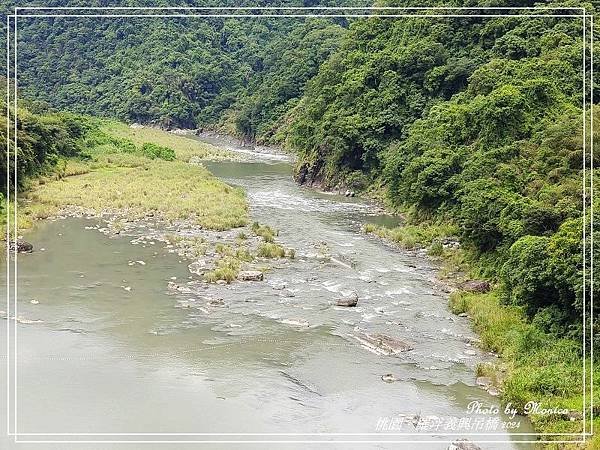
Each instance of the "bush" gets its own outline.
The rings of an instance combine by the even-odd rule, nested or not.
[[[170,148],[162,146],[152,143],[144,143],[142,146],[141,151],[143,155],[151,159],[157,158],[169,161],[173,161],[175,158],[175,152]]]
[[[508,259],[501,270],[501,277],[506,294],[506,300],[513,304],[525,306],[529,315],[534,315],[540,307],[551,305],[556,301],[557,294],[552,285],[552,279],[548,264],[549,260],[548,247],[549,238],[537,236],[527,236],[520,239],[511,246]]]
[[[275,239],[274,239],[278,232],[267,225],[261,225],[257,222],[254,222],[252,226],[252,230],[255,234],[255,235],[259,236],[263,238],[264,242],[269,243],[273,243]]]
[[[430,246],[427,251],[427,254],[431,256],[439,256],[443,255],[444,251],[444,249],[443,245],[440,241],[436,240]]]
[[[259,257],[272,258],[282,258],[286,256],[286,252],[284,248],[280,245],[273,243],[267,242],[262,244],[258,248],[257,254]]]
[[[510,248],[507,259],[502,268],[500,273],[505,299],[512,304],[524,306],[530,318],[540,314],[537,320],[546,330],[557,329],[558,324],[580,327],[581,315],[582,263],[582,227],[581,220],[573,219],[565,222],[555,234],[550,237],[540,236],[526,236],[516,241]]]

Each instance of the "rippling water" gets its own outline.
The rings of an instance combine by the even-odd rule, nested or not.
[[[69,219],[43,223],[27,237],[38,251],[19,257],[18,316],[23,320],[18,326],[17,417],[20,440],[83,438],[50,433],[91,433],[82,439],[177,440],[186,439],[371,440],[434,439],[424,447],[442,450],[453,437],[418,435],[415,418],[435,415],[444,419],[466,416],[466,407],[473,399],[492,406],[498,401],[475,385],[474,366],[489,357],[469,344],[474,337],[467,320],[450,314],[431,265],[414,254],[400,252],[360,232],[360,224],[370,221],[394,223],[375,207],[357,200],[308,190],[294,184],[289,163],[250,154],[247,161],[210,163],[205,165],[223,180],[247,189],[253,219],[280,229],[279,242],[296,250],[296,259],[277,261],[263,283],[235,283],[226,286],[206,285],[188,271],[187,263],[157,241],[135,239],[150,230],[141,228],[115,238],[99,233],[97,220]],[[409,343],[413,350],[390,356],[375,352],[363,340],[364,334],[384,334]],[[93,433],[248,433],[223,436],[98,436]],[[408,418],[395,432],[414,434],[407,437],[388,435],[376,427],[384,417]],[[354,289],[360,296],[357,308],[334,307],[336,298]],[[61,444],[20,444],[18,448],[62,448]],[[373,448],[414,448],[413,444],[373,444]],[[514,448],[516,444],[484,443],[481,448]],[[17,448],[8,438],[1,437],[0,448]],[[483,440],[519,439],[515,436],[489,436]],[[0,336],[6,337],[7,320],[0,320]],[[77,448],[107,448],[99,444],[77,444]],[[223,305],[208,304],[205,298],[222,298]],[[397,381],[388,384],[380,377],[391,373]],[[288,445],[284,448],[311,448],[317,444]],[[260,436],[255,433],[288,433],[297,435]],[[210,444],[212,448],[231,448],[232,444]],[[523,419],[519,432],[531,432]],[[325,249],[332,260],[321,257]],[[131,443],[122,448],[142,447]],[[6,402],[4,388],[0,400]],[[355,448],[348,442],[342,448]]]

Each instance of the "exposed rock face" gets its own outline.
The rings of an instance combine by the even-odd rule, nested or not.
[[[302,164],[298,169],[295,175],[295,181],[300,184],[304,184],[307,180],[309,173],[309,169],[307,164]]]
[[[485,293],[489,291],[491,287],[489,282],[485,281],[477,280],[471,280],[463,283],[460,286],[461,289],[467,292],[478,293]]]
[[[294,175],[294,179],[298,184],[311,186],[318,187],[321,189],[325,188],[321,171],[323,165],[322,161],[319,160],[309,165],[308,163],[304,162],[297,166]]]
[[[239,272],[238,277],[239,280],[244,281],[262,281],[264,278],[263,272],[250,270],[251,271],[243,271]]]
[[[348,307],[354,307],[357,305],[358,301],[358,295],[356,292],[352,292],[352,293],[337,300],[336,304],[337,306]]]
[[[19,253],[29,253],[33,252],[33,245],[30,243],[22,240],[18,240],[15,242],[16,241],[11,241],[9,248],[12,251],[16,250]]]

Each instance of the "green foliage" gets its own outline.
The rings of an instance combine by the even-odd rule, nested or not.
[[[365,225],[364,230],[367,233],[372,233],[378,236],[392,241],[407,249],[417,248],[436,247],[432,253],[440,254],[441,239],[456,236],[458,228],[451,224],[445,223],[428,224],[424,223],[419,225],[405,224],[395,228],[388,228],[370,224]]]
[[[277,236],[278,232],[267,225],[262,225],[257,222],[253,222],[251,229],[256,234],[254,235],[262,237],[265,243],[274,243],[275,239],[275,236]]]
[[[451,307],[455,313],[467,312],[472,319],[476,330],[481,335],[483,347],[493,351],[504,357],[496,362],[487,363],[478,367],[478,376],[488,376],[501,388],[501,397],[504,404],[508,403],[522,413],[526,404],[531,401],[539,402],[542,408],[558,408],[570,410],[581,411],[583,403],[581,387],[582,367],[582,349],[580,340],[559,337],[540,328],[538,323],[528,323],[520,307],[514,306],[502,306],[499,299],[494,293],[484,294],[455,293],[451,297]],[[581,420],[572,421],[564,415],[551,415],[532,414],[528,416],[537,430],[553,431],[564,430],[571,432],[581,431]]]
[[[236,279],[240,269],[240,263],[237,259],[230,257],[224,257],[217,262],[217,266],[212,270],[204,274],[204,279],[208,282],[213,283],[221,280],[225,281],[229,284]]]
[[[298,153],[298,180],[360,191],[383,185],[390,205],[408,212],[408,224],[391,230],[368,225],[364,228],[408,248],[425,247],[431,255],[447,256],[441,238],[459,236],[465,255],[476,259],[477,270],[501,285],[500,295],[453,296],[453,309],[470,313],[487,349],[498,351],[515,364],[505,382],[504,399],[522,406],[524,400],[541,396],[552,400],[574,395],[581,355],[574,353],[571,338],[580,338],[583,309],[583,267],[590,268],[590,251],[583,255],[582,235],[591,231],[582,210],[592,205],[581,197],[582,164],[597,172],[600,150],[590,162],[591,148],[581,140],[581,23],[559,17],[429,18],[370,18],[352,20],[300,19],[242,20],[236,18],[176,19],[119,19],[100,23],[86,20],[20,20],[19,81],[26,95],[56,107],[163,127],[219,127],[254,141],[280,144]],[[88,170],[64,159],[78,155],[104,167],[136,169],[141,180],[148,175],[139,162],[140,157],[162,160],[187,159],[197,151],[174,146],[169,138],[145,139],[150,129],[133,136],[121,127],[117,134],[87,118],[37,107],[15,111],[19,119],[18,177],[21,189],[30,177],[51,171],[77,190],[84,188],[69,176]],[[219,198],[208,203],[200,191],[195,194],[213,209],[199,222],[216,229],[245,224],[245,210],[237,193],[235,214],[218,208]],[[208,281],[234,280],[241,263],[253,258],[247,250],[221,247],[221,263],[205,276]],[[274,242],[277,231],[255,222],[251,231],[262,239],[256,254],[263,257],[295,256]],[[129,194],[167,210],[158,186],[153,199],[138,182]],[[377,6],[423,6],[411,0],[382,0]],[[179,214],[196,213],[196,204],[180,197]],[[162,175],[165,181],[181,188],[193,188],[177,178]],[[159,177],[162,161],[153,161],[151,176]],[[0,157],[0,182],[5,184],[5,157]],[[5,149],[7,131],[0,127],[0,148]],[[219,186],[214,192],[231,197],[230,188]],[[340,1],[317,1],[309,4],[334,6]],[[593,107],[594,123],[600,123],[600,108]],[[530,6],[532,2],[502,3],[506,6]],[[600,293],[600,276],[596,276],[593,292]],[[600,235],[594,237],[594,251],[600,250]],[[101,182],[95,172],[84,179]],[[189,167],[171,166],[186,175]],[[458,1],[455,6],[473,6],[472,2]],[[70,0],[56,0],[56,5],[72,4]],[[556,346],[543,345],[556,338]],[[358,0],[353,5],[371,4]],[[566,4],[552,1],[547,6]]]
[[[143,155],[151,159],[157,158],[169,161],[175,160],[175,152],[170,148],[151,143],[144,143],[142,146],[141,151]]]
[[[269,242],[265,242],[260,244],[257,251],[257,255],[260,257],[269,258],[282,258],[286,256],[286,252],[284,248],[278,244]]]
[[[84,148],[85,138],[92,126],[90,119],[68,113],[59,113],[51,112],[43,114],[34,114],[21,105],[16,113],[18,122],[17,137],[17,157],[16,175],[12,164],[10,171],[7,175],[6,156],[7,137],[6,120],[0,124],[0,191],[6,193],[8,188],[12,189],[16,180],[18,191],[26,186],[29,178],[48,173],[57,169],[65,169],[64,158],[76,156],[80,154]],[[7,105],[5,99],[5,85],[0,91],[0,109],[3,115],[7,115]],[[12,125],[10,131],[10,157],[14,156],[14,138]],[[8,111],[13,121],[15,112],[11,104]]]
[[[187,128],[223,126],[241,135],[262,140],[272,139],[281,117],[302,96],[306,82],[316,74],[321,64],[338,47],[345,32],[345,20],[279,18],[260,20],[209,18],[122,18],[106,21],[83,19],[56,20],[23,20],[20,24],[24,39],[20,52],[19,82],[27,94],[56,108],[96,116],[115,117],[128,122],[135,122],[169,128]],[[187,0],[183,3],[166,0],[159,6],[223,6],[223,2]],[[52,6],[81,6],[81,2],[73,0],[57,0]],[[283,0],[268,6],[286,5],[303,6],[297,0]],[[332,6],[344,3],[340,1],[325,0],[310,3]],[[3,1],[3,10],[12,10],[17,2]],[[230,2],[230,6],[257,5],[251,2]],[[120,4],[139,6],[139,2],[125,1]],[[357,6],[370,4],[365,0],[355,0]],[[91,2],[99,6],[107,6],[101,2]]]

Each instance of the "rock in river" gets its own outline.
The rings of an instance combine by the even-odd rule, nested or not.
[[[386,375],[382,375],[381,379],[385,382],[390,383],[397,381],[399,380],[392,374],[384,374]]]
[[[215,299],[210,299],[207,301],[207,305],[212,306],[218,307],[222,307],[226,306],[226,304],[224,300],[220,298],[213,298]]]
[[[491,378],[482,376],[476,378],[476,384],[485,388],[489,387],[492,383],[492,382]]]
[[[18,240],[15,242],[16,241],[11,241],[9,249],[12,251],[16,250],[19,253],[29,253],[33,252],[33,245],[30,243],[22,240]]]
[[[263,272],[259,271],[250,270],[248,271],[243,271],[239,272],[238,277],[239,280],[244,281],[262,281],[264,277]]]
[[[401,340],[382,334],[369,334],[363,333],[360,337],[356,337],[365,347],[374,352],[379,354],[388,355],[398,354],[399,353],[412,350],[414,348],[409,344]]]
[[[352,293],[337,300],[336,304],[337,306],[348,307],[354,307],[357,305],[358,301],[358,295],[356,292],[352,292]]]

